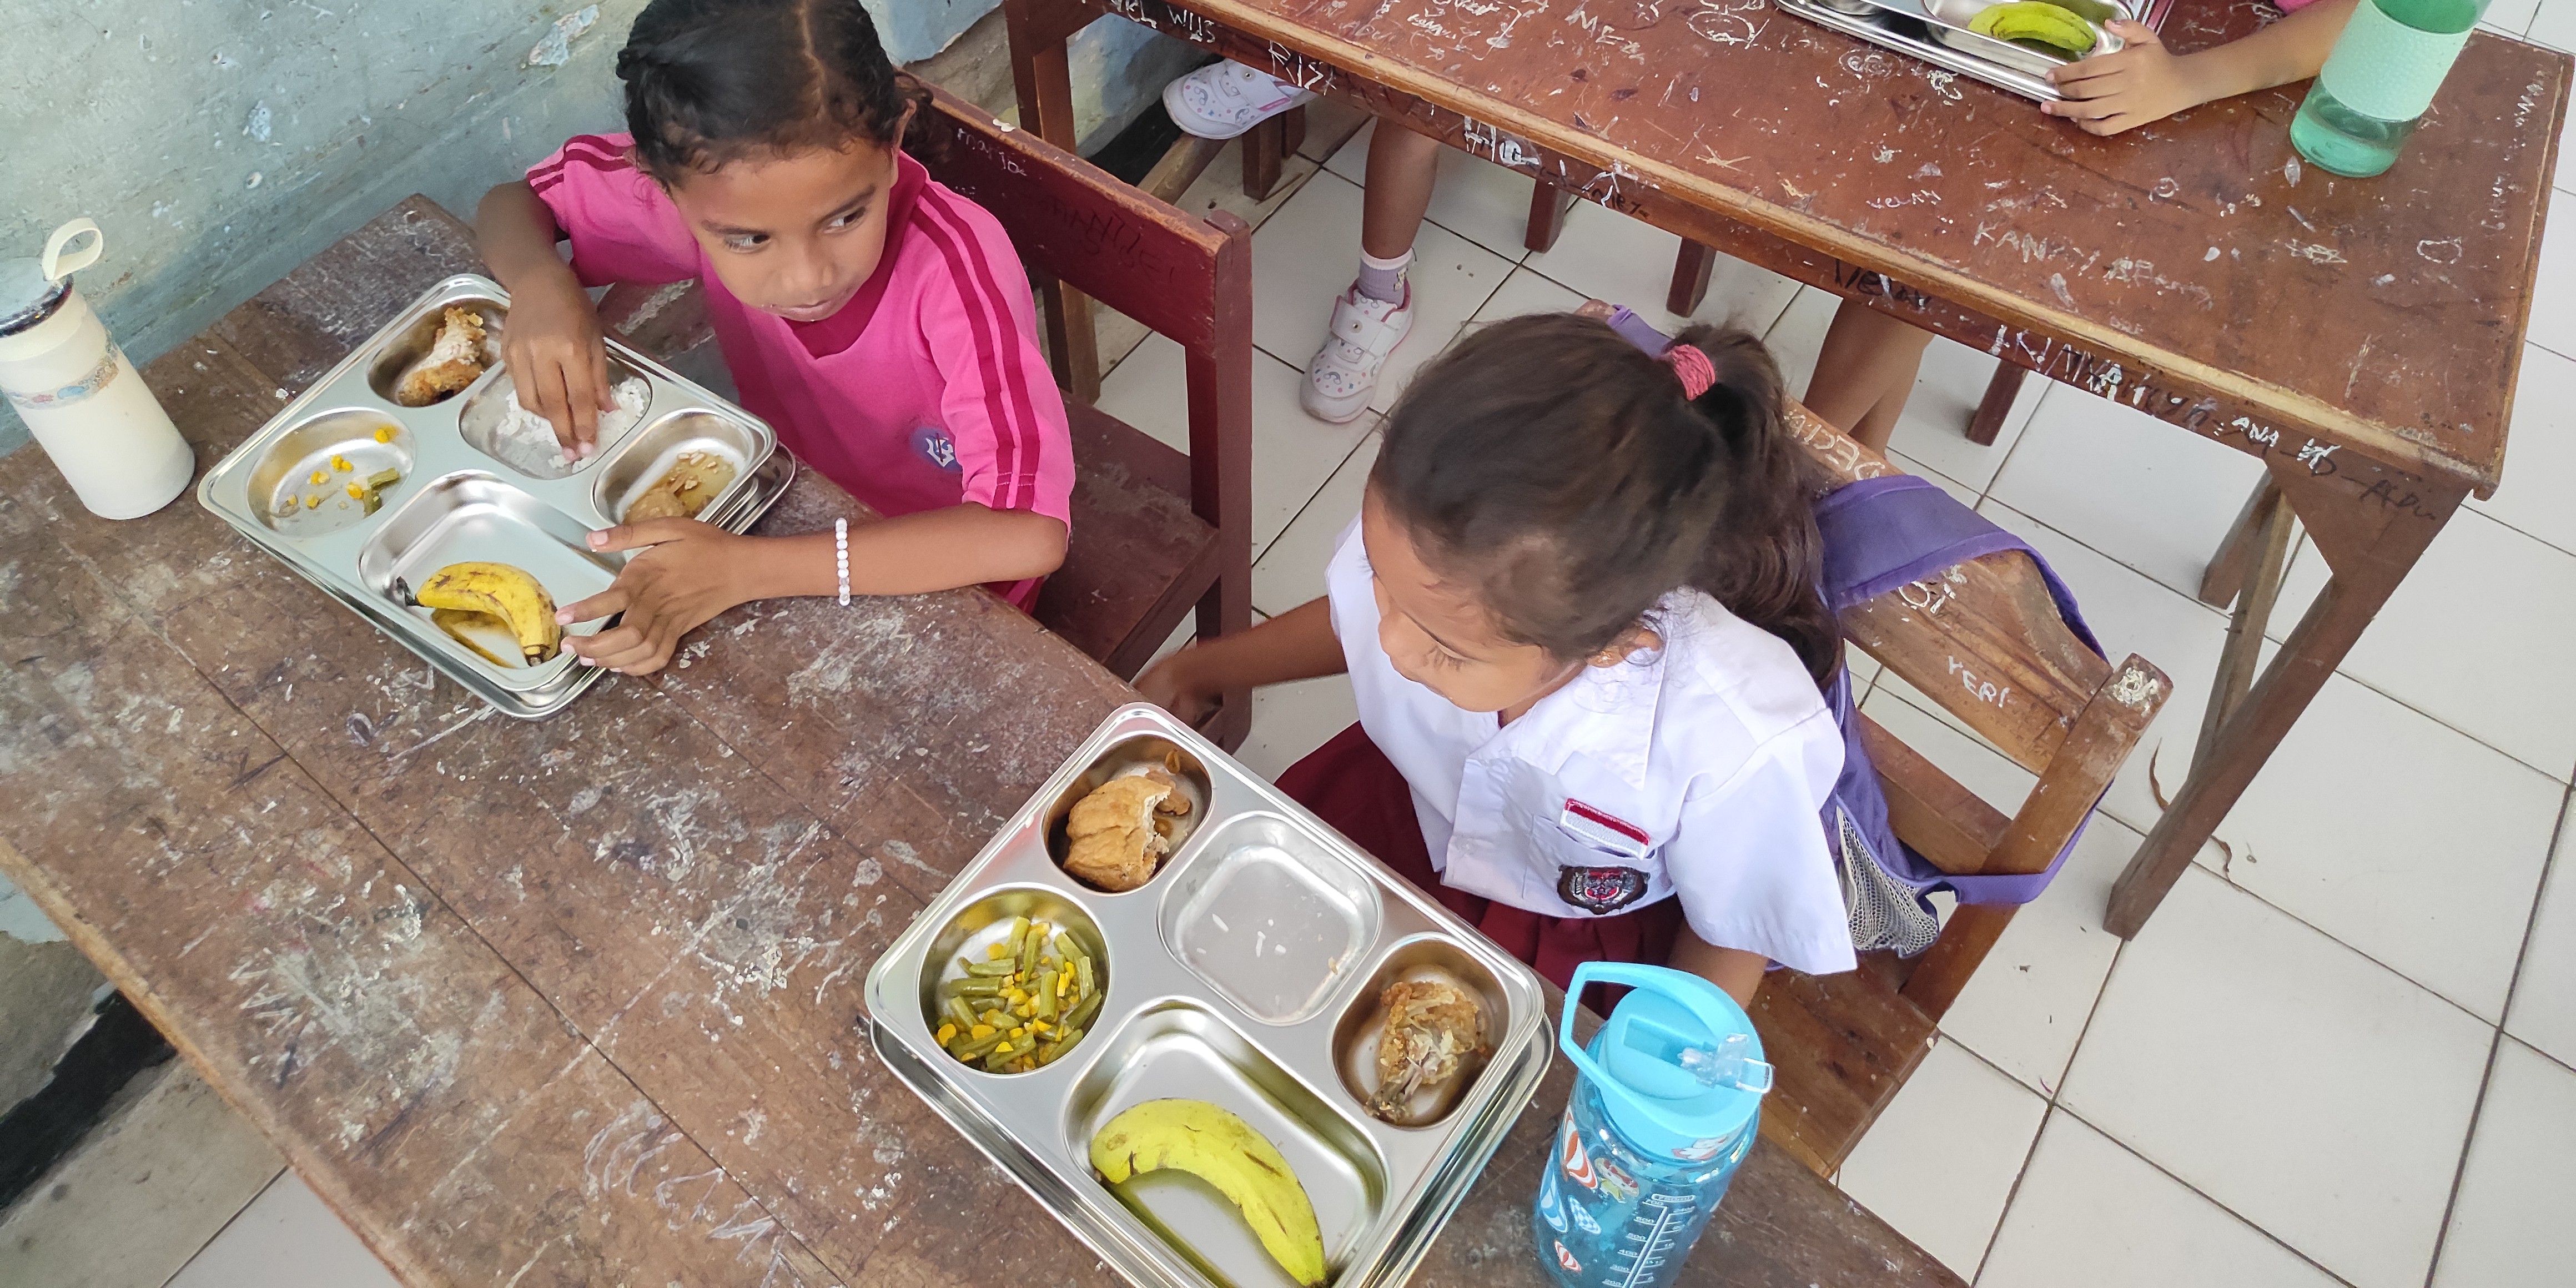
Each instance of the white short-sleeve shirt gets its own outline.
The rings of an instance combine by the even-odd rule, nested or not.
[[[1809,974],[1854,968],[1847,915],[1819,816],[1843,765],[1843,736],[1791,646],[1693,589],[1668,595],[1654,622],[1664,646],[1613,667],[1589,667],[1506,726],[1491,712],[1468,712],[1394,670],[1379,640],[1379,615],[1357,523],[1344,533],[1327,573],[1330,608],[1366,732],[1408,781],[1429,854],[1446,885],[1543,915],[1578,918],[1627,912],[1677,894],[1692,932],[1712,945],[1755,952]]]

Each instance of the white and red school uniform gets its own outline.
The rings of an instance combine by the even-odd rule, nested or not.
[[[1035,310],[1024,271],[1005,232],[989,213],[930,178],[919,162],[898,153],[884,258],[856,296],[831,318],[800,324],[745,305],[726,290],[668,196],[631,158],[631,135],[580,135],[528,172],[528,181],[570,239],[575,270],[583,284],[701,282],[715,331],[745,407],[770,422],[795,456],[886,516],[975,502],[996,510],[1028,510],[1068,522],[1073,465],[1064,405],[1035,339]],[[1034,602],[1038,578],[996,589],[1024,608]]]
[[[1280,779],[1282,787],[1391,864],[1434,889],[1449,906],[1561,984],[1578,961],[1597,956],[1661,964],[1680,923],[1713,945],[1749,951],[1812,974],[1855,966],[1844,902],[1819,815],[1842,767],[1843,736],[1791,647],[1694,590],[1669,595],[1653,620],[1664,646],[1613,667],[1589,667],[1506,726],[1492,713],[1467,712],[1396,672],[1379,642],[1379,615],[1356,523],[1342,539],[1326,574],[1333,624],[1348,663],[1360,724]]]

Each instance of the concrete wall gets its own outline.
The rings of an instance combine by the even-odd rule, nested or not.
[[[86,214],[106,231],[108,257],[78,283],[135,359],[146,362],[404,195],[419,191],[464,215],[489,185],[516,174],[573,133],[615,128],[620,120],[613,57],[643,0],[13,0],[0,6],[8,53],[0,58],[0,256],[34,256],[52,226]],[[1123,125],[1190,57],[1184,48],[1117,19],[1104,19],[1080,38],[1074,64],[1088,135]],[[898,62],[931,58],[993,10],[998,0],[869,0]],[[15,415],[0,411],[0,453],[26,442]],[[988,44],[999,40],[997,15],[975,30]]]

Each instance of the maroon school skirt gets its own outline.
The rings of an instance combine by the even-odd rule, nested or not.
[[[1562,989],[1581,962],[1600,960],[1665,964],[1683,921],[1679,899],[1669,897],[1643,908],[1610,916],[1571,918],[1539,914],[1446,886],[1432,867],[1407,781],[1356,723],[1282,774],[1276,786]],[[1598,993],[1590,1000],[1598,1011],[1616,1000]]]

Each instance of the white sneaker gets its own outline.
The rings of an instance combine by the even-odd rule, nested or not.
[[[1234,139],[1264,120],[1316,98],[1314,91],[1297,89],[1273,77],[1230,61],[1221,61],[1193,71],[1168,84],[1162,95],[1168,114],[1183,131],[1194,136],[1214,140]]]
[[[1410,331],[1413,321],[1409,279],[1401,303],[1391,303],[1361,294],[1354,286],[1336,301],[1326,339],[1309,364],[1300,393],[1300,404],[1309,414],[1332,423],[1348,423],[1365,411],[1389,356]]]

